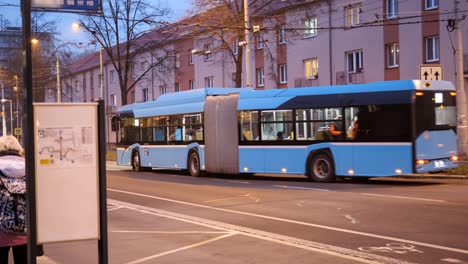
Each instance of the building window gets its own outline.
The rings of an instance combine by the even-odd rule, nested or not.
[[[159,64],[158,66],[159,70],[160,71],[165,71],[167,68],[167,61],[166,57],[160,57],[158,58]]]
[[[213,48],[213,44],[206,44],[205,46],[204,44],[205,56],[205,61],[209,61],[213,60],[213,51],[212,53]]]
[[[305,32],[304,33],[306,38],[308,37],[312,37],[317,35],[317,18],[313,17],[314,18],[307,18],[304,23],[305,28]]]
[[[348,27],[352,27],[356,26],[360,24],[360,5],[354,5],[346,7],[346,26]]]
[[[142,98],[143,102],[145,102],[149,100],[149,89],[147,88],[143,88],[142,91]]]
[[[387,64],[388,68],[391,68],[398,67],[399,63],[399,47],[398,43],[395,43],[387,45]]]
[[[347,64],[347,71],[348,73],[352,73],[361,72],[363,69],[363,53],[364,52],[361,50],[356,51],[346,52]]]
[[[193,65],[194,64],[193,55],[194,50],[193,49],[189,49],[188,51],[189,55],[189,61],[188,59],[189,65]]]
[[[386,6],[387,12],[387,18],[393,18],[397,17],[398,13],[398,1],[396,0],[387,0],[386,4],[388,5]]]
[[[162,85],[158,88],[160,88],[160,95],[162,95],[167,93],[167,86],[166,85]]]
[[[287,68],[286,64],[280,64],[279,67],[279,81],[282,85],[283,84],[287,83]]]
[[[263,36],[259,34],[258,33],[255,37],[256,49],[263,49],[264,47],[264,43]]]
[[[239,43],[238,38],[236,38],[233,43],[233,47],[232,50],[234,55],[238,55],[238,49]]]
[[[117,96],[116,94],[112,94],[111,97],[111,106],[115,107],[116,105],[117,107]]]
[[[430,10],[438,8],[438,2],[440,1],[436,0],[425,0],[425,10]]]
[[[181,54],[177,53],[175,55],[175,68],[179,68],[180,66],[180,55]]]
[[[310,59],[304,60],[305,78],[308,79],[317,79],[318,77],[319,66],[318,63],[318,58],[312,58]]]
[[[426,62],[430,62],[439,61],[439,37],[437,36],[426,37]]]
[[[134,103],[136,102],[136,97],[135,92],[133,89],[131,92],[131,102]]]
[[[259,87],[263,87],[264,85],[265,77],[264,72],[264,68],[258,68],[256,71],[257,82],[257,86]]]
[[[281,44],[286,44],[286,32],[284,26],[282,26],[278,33],[278,43]]]
[[[175,92],[180,92],[180,83],[176,82],[178,83],[175,83],[174,88],[175,86]]]
[[[189,80],[189,90],[194,90],[194,81],[193,80]]]
[[[74,90],[75,92],[79,92],[81,90],[81,86],[79,81],[75,81],[75,85]]]
[[[111,70],[110,73],[110,78],[112,83],[115,83],[117,79],[116,76],[115,70]]]
[[[208,77],[205,77],[205,88],[213,88],[214,86],[214,77],[212,76]]]
[[[143,72],[145,72],[149,69],[149,65],[147,61],[143,61],[141,64],[141,68]]]

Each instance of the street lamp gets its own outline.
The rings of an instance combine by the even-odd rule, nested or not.
[[[3,98],[0,101],[2,102],[3,118],[3,135],[4,135],[8,134],[4,132],[6,132],[6,119],[4,109],[4,104],[5,102],[9,102],[10,104],[10,133],[13,133],[13,117],[12,104],[12,100]]]
[[[100,68],[100,72],[99,76],[100,84],[100,95],[99,99],[104,99],[104,90],[103,71],[103,47],[101,44],[99,48]],[[76,22],[74,23],[72,23],[72,29],[76,32],[80,31],[81,29],[81,24]],[[96,32],[93,31],[89,33],[91,33],[95,39],[95,40],[90,43],[94,43],[99,42],[98,39],[97,35],[96,37]]]

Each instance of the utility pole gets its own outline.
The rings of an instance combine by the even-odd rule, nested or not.
[[[245,36],[245,55],[246,67],[245,71],[246,81],[246,87],[253,87],[251,80],[250,59],[251,61],[250,48],[250,44],[249,46],[250,40],[250,31],[249,33],[250,25],[249,21],[248,4],[248,0],[243,0],[244,6],[244,18],[245,28],[244,32]]]
[[[455,21],[456,53],[455,57],[456,63],[456,76],[457,102],[458,122],[457,126],[458,142],[458,150],[460,154],[466,156],[468,153],[468,141],[467,112],[466,95],[464,87],[463,64],[462,31],[461,33],[460,24],[461,20],[459,17],[459,0],[454,0],[455,14]]]
[[[99,51],[100,61],[100,78],[99,76],[100,82],[100,100],[104,100],[104,87],[103,74],[104,76],[103,69],[103,47],[101,46]]]

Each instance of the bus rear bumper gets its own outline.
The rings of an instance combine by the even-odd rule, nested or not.
[[[419,173],[433,172],[440,171],[448,169],[456,168],[457,167],[457,163],[447,158],[445,159],[430,160],[427,164],[421,165],[417,165],[416,168],[416,172]]]

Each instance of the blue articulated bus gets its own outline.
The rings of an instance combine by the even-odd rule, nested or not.
[[[205,172],[216,174],[260,173],[277,174],[302,174],[317,182],[333,182],[337,176],[368,178],[372,177],[431,172],[456,167],[457,162],[456,107],[456,91],[450,82],[438,81],[401,80],[352,85],[264,90],[240,88],[218,88],[200,89],[162,95],[154,101],[125,105],[118,109],[117,161],[119,165],[130,165],[137,171],[154,168],[182,169],[195,177]]]

